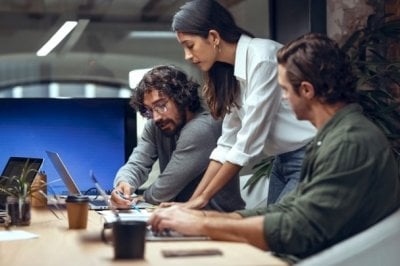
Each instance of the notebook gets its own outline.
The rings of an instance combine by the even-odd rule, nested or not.
[[[67,187],[69,194],[82,195],[82,193],[77,184],[67,169],[61,158],[57,152],[46,151],[47,154],[54,167]],[[101,196],[95,197],[90,197],[89,202],[89,206],[91,210],[105,210],[110,209],[105,199]],[[142,202],[137,204],[137,208],[149,208],[154,206],[146,202]]]
[[[32,182],[35,177],[37,172],[39,172],[41,165],[42,167],[43,160],[42,158],[20,157],[10,157],[7,162],[2,172],[0,179],[1,181],[5,177],[17,176],[21,174],[24,167],[27,161],[29,160],[29,168],[34,170],[29,173],[28,177],[27,177],[30,183],[32,183]],[[4,209],[7,195],[3,194],[0,194],[0,209]]]

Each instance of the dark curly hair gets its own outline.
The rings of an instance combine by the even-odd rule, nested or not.
[[[161,65],[153,68],[145,74],[137,86],[137,87],[132,90],[132,94],[130,104],[133,108],[142,114],[146,111],[144,104],[144,97],[145,93],[156,90],[167,96],[176,103],[179,110],[185,110],[186,108],[193,113],[200,109],[201,105],[198,90],[200,86],[199,84],[189,79],[187,75],[176,67],[171,65]]]
[[[350,103],[357,101],[356,84],[356,79],[353,73],[349,59],[345,52],[338,47],[337,43],[323,34],[317,33],[308,33],[287,44],[278,51],[277,55],[279,64],[284,66],[287,71],[287,77],[294,89],[295,93],[299,94],[300,85],[302,81],[309,81],[314,87],[316,96],[325,103],[332,104],[340,102]]]

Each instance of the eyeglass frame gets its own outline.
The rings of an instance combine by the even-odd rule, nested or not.
[[[153,112],[155,111],[160,115],[168,111],[167,105],[170,99],[169,98],[165,98],[158,101],[158,102],[152,105],[151,109],[150,109],[147,107],[143,106],[143,108],[140,112],[143,117],[149,120],[152,119],[153,119]]]

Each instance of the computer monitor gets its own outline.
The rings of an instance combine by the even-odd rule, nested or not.
[[[4,99],[0,100],[0,144],[2,152],[0,154],[0,165],[5,165],[10,156],[45,158],[41,170],[46,172],[48,182],[60,178],[44,151],[49,150],[57,151],[68,166],[69,170],[76,180],[79,186],[84,192],[92,188],[93,184],[89,176],[89,170],[97,172],[97,177],[106,190],[112,189],[113,179],[117,171],[126,161],[132,150],[136,145],[136,113],[129,105],[129,99],[125,98],[55,99],[51,98],[19,99]],[[67,194],[67,189],[61,180],[50,185],[49,193]]]

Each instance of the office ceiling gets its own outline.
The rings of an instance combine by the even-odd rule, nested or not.
[[[132,31],[170,31],[170,25],[172,17],[178,9],[187,0],[0,0],[0,89],[14,85],[40,81],[45,82],[53,80],[89,80],[127,86],[127,76],[130,69],[143,68],[162,63],[174,63],[178,65],[183,63],[183,53],[173,36],[146,37],[132,35]],[[39,58],[34,54],[56,31],[66,20],[74,20],[79,21],[78,25],[72,33],[51,53],[47,56]],[[220,0],[219,2],[230,10],[241,3],[255,0]]]

